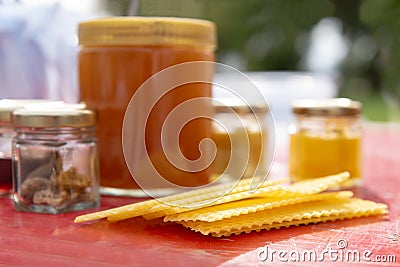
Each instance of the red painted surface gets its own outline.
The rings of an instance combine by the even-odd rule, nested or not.
[[[356,250],[362,254],[367,250],[373,253],[368,257],[374,261],[378,255],[395,255],[397,262],[385,263],[389,266],[400,266],[400,126],[368,127],[364,140],[364,186],[354,191],[356,195],[366,199],[370,199],[388,204],[390,209],[388,216],[356,219],[247,234],[225,238],[214,238],[196,233],[174,224],[162,225],[157,222],[147,222],[141,219],[134,219],[112,224],[105,221],[85,224],[73,224],[74,217],[87,212],[79,212],[60,215],[49,215],[15,212],[10,199],[0,199],[0,265],[39,266],[185,266],[241,266],[299,264],[289,259],[289,252],[294,258],[297,252],[302,254],[306,250],[312,250],[320,255],[325,249],[338,250],[337,241],[342,239],[347,241],[348,246],[342,250],[343,255]],[[271,256],[264,262],[259,261],[257,255],[261,248],[267,248],[271,251],[286,251],[287,263],[281,262],[276,252],[271,264]],[[124,198],[103,197],[101,210],[134,202],[139,200]],[[332,253],[332,258],[338,257],[338,263],[330,259],[326,253],[324,261],[314,263],[306,262],[306,265],[342,265],[340,254]],[[281,152],[276,159],[284,160],[286,154]],[[368,263],[361,259],[361,263]]]

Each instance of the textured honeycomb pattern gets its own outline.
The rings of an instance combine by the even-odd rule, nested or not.
[[[263,197],[254,198],[237,201],[219,205],[203,208],[199,210],[194,210],[165,216],[164,221],[202,221],[211,222],[242,215],[269,209],[307,202],[326,199],[349,198],[353,196],[352,191],[342,191],[344,192],[325,193],[310,195],[303,195],[294,197],[286,198],[279,197],[275,198]]]
[[[246,179],[242,179],[236,183],[226,183],[209,186],[204,188],[177,194],[166,197],[123,206],[98,212],[88,214],[76,217],[75,222],[85,222],[110,217],[114,217],[120,220],[143,215],[157,211],[171,208],[175,206],[182,207],[186,205],[193,206],[202,201],[207,202],[214,201],[222,196],[242,192],[251,192],[252,184],[257,183],[261,185],[257,188],[263,188],[288,182],[288,180],[280,180],[268,181],[270,180],[263,181],[259,179],[248,178]],[[153,211],[149,210],[154,207]]]
[[[384,204],[377,203],[352,197],[352,192],[348,191],[321,193],[327,189],[341,184],[349,178],[349,173],[345,172],[316,179],[312,179],[284,186],[285,180],[277,181],[259,181],[260,186],[253,188],[254,179],[243,179],[237,183],[215,185],[155,200],[150,200],[107,210],[84,215],[76,217],[75,222],[82,222],[106,218],[111,221],[116,221],[139,216],[149,219],[164,217],[164,221],[175,222],[200,233],[217,237],[263,230],[337,220],[349,219],[357,217],[384,214],[388,213],[388,207]]]
[[[268,229],[286,226],[319,222],[326,219],[331,220],[338,218],[347,219],[357,217],[383,214],[387,214],[387,206],[384,204],[376,203],[371,201],[353,198],[347,199],[328,199],[297,204],[265,210],[233,217],[213,222],[193,221],[183,221],[177,222],[184,226],[206,235],[210,234],[214,236],[224,236],[257,230]]]

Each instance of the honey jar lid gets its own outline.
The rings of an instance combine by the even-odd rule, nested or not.
[[[292,106],[292,110],[294,114],[301,115],[331,116],[348,116],[357,115],[361,114],[362,105],[359,101],[355,101],[347,98],[332,98],[334,99],[314,100],[307,100],[309,99],[295,101]]]
[[[242,101],[240,101],[237,99],[232,99],[228,98],[226,99],[215,99],[213,102],[214,109],[216,113],[229,113],[234,112],[238,114],[257,113],[265,113],[269,111],[269,109],[267,105],[257,104],[251,103],[253,104],[247,104]]]
[[[15,128],[22,127],[43,128],[47,127],[51,128],[72,127],[74,128],[94,126],[97,122],[97,115],[95,111],[86,109],[84,104],[64,104],[61,106],[57,106],[51,107],[47,106],[41,107],[32,105],[28,107],[15,110],[12,114],[12,123]]]
[[[62,103],[62,101],[54,101],[43,99],[1,99],[0,102],[0,122],[3,123],[11,123],[11,116],[13,111],[17,109],[22,108],[28,105],[33,104],[55,103]]]
[[[182,18],[166,17],[142,17],[136,16],[134,17],[114,17],[104,18],[87,21],[80,23],[78,28],[79,44],[84,46],[119,45],[155,45],[190,46],[188,47],[205,49],[214,51],[216,48],[216,27],[214,23],[206,20]]]

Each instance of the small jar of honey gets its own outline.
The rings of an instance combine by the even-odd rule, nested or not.
[[[269,110],[267,105],[246,105],[239,101],[232,99],[219,99],[214,102],[215,113],[214,117],[212,138],[216,147],[216,155],[212,165],[213,175],[214,179],[224,179],[220,182],[238,179],[242,177],[246,178],[255,176],[266,177],[269,169],[268,158],[268,134],[267,117]]]
[[[335,98],[337,99],[317,100],[300,100],[293,103],[292,110],[296,118],[296,124],[289,127],[290,139],[289,169],[291,180],[296,181],[312,178],[320,177],[346,171],[350,172],[350,179],[341,186],[345,188],[361,185],[361,142],[362,138],[360,117],[362,106],[360,102],[344,98]]]
[[[216,48],[216,28],[214,23],[206,20],[165,17],[111,17],[82,22],[79,26],[79,42],[81,48],[79,54],[79,75],[80,97],[89,107],[98,111],[99,119],[97,131],[100,147],[101,192],[108,195],[145,197],[147,192],[153,191],[152,196],[169,194],[168,186],[170,184],[182,187],[193,187],[207,184],[211,175],[210,168],[199,169],[185,168],[177,168],[168,159],[183,155],[190,163],[196,161],[202,154],[199,149],[200,141],[211,137],[211,121],[203,117],[188,122],[178,134],[173,134],[168,128],[163,126],[169,114],[182,103],[198,98],[211,98],[211,84],[194,81],[190,83],[180,84],[155,101],[155,96],[174,79],[192,74],[212,82],[213,66],[194,68],[186,73],[177,73],[155,83],[147,88],[138,104],[134,108],[133,120],[126,113],[129,103],[138,90],[150,77],[169,67],[190,62],[214,62],[214,52]],[[200,105],[196,109],[212,115],[211,99],[208,104]],[[158,183],[154,174],[154,169],[166,181],[168,185]],[[178,140],[180,151],[172,150],[167,143],[172,143]],[[142,190],[144,186],[138,184],[137,180],[144,180],[146,192]],[[137,125],[145,121],[145,130]],[[145,106],[152,106],[151,112],[146,111]],[[130,155],[127,160],[124,156],[124,152]],[[172,151],[169,156],[165,151]],[[203,151],[206,155],[209,151]]]

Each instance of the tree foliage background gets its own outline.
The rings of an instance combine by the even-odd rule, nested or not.
[[[325,18],[334,18],[341,23],[341,33],[347,44],[346,56],[340,63],[334,73],[339,79],[340,95],[363,101],[365,116],[372,120],[399,120],[400,84],[400,1],[396,0],[143,0],[139,1],[119,0],[103,0],[104,6],[112,15],[124,15],[133,14],[147,16],[168,16],[202,18],[214,21],[218,28],[218,61],[233,65],[245,71],[307,71],[311,70],[303,62],[310,44],[310,35],[314,27]]]

